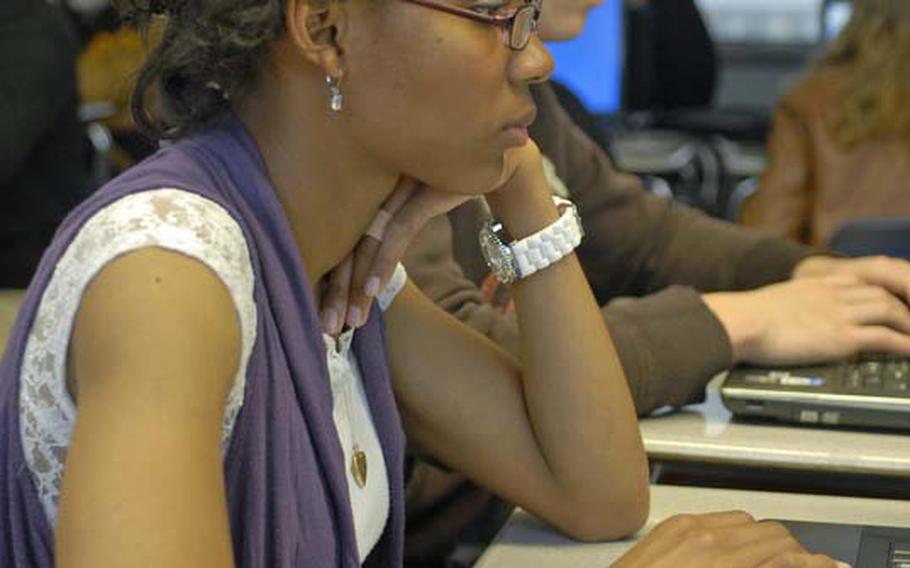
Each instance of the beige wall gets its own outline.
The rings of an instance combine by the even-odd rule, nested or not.
[[[19,305],[24,295],[24,291],[20,290],[0,290],[0,354],[2,354],[3,348],[8,338],[10,330],[13,325]]]

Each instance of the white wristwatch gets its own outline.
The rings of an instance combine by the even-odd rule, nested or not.
[[[488,220],[482,228],[479,237],[481,250],[489,268],[502,283],[508,284],[531,275],[555,263],[573,251],[579,245],[584,234],[580,218],[572,201],[558,197],[553,198],[560,211],[560,218],[546,228],[520,240],[510,242],[502,223],[494,219]]]

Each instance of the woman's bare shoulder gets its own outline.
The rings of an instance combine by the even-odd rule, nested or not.
[[[70,349],[70,367],[81,391],[103,381],[129,381],[135,389],[148,380],[148,387],[158,393],[199,389],[227,391],[237,367],[240,347],[239,323],[230,294],[222,280],[204,263],[187,255],[155,247],[145,247],[125,254],[107,263],[91,282],[82,299],[76,318]],[[220,409],[224,397],[210,396]]]

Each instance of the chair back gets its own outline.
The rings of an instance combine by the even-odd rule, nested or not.
[[[906,259],[910,259],[910,218],[871,218],[848,222],[838,229],[829,243],[828,248],[834,251],[850,256],[860,256],[880,254]]]

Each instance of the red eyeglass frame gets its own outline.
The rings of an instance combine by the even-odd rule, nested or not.
[[[530,0],[526,2],[509,15],[497,16],[485,15],[469,9],[431,0],[402,0],[407,2],[459,16],[483,23],[497,26],[508,32],[509,36],[507,44],[510,48],[517,51],[526,48],[528,41],[520,47],[514,47],[511,36],[514,28],[514,22],[520,13],[528,8],[533,8],[535,12],[532,21],[532,26],[530,37],[537,28],[542,8],[542,0]]]

